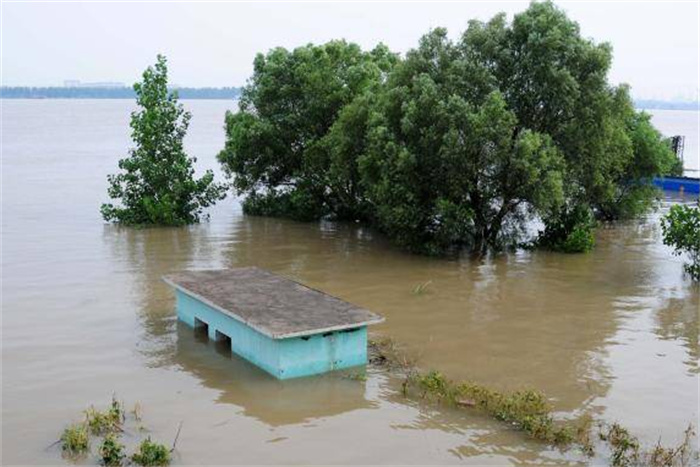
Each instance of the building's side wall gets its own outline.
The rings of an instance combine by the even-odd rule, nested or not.
[[[366,326],[353,329],[293,338],[273,339],[258,332],[246,325],[188,295],[180,290],[176,290],[178,318],[191,327],[195,327],[195,318],[207,324],[210,339],[216,340],[216,330],[231,338],[231,350],[279,379],[286,379],[312,375],[367,364],[367,330]]]
[[[281,378],[285,379],[318,374],[334,370],[352,367],[367,364],[367,327],[363,326],[355,329],[315,335],[304,338],[300,337],[283,339],[279,340],[280,346],[280,354]]]
[[[217,330],[231,338],[231,351],[237,354],[278,378],[282,377],[280,370],[280,348],[279,341],[270,338],[258,332],[246,325],[182,292],[178,289],[176,293],[177,301],[177,314],[179,319],[191,327],[195,327],[195,317],[208,325],[209,338],[215,340]]]

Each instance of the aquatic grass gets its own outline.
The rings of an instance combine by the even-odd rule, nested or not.
[[[432,280],[428,280],[428,281],[421,283],[417,285],[413,288],[412,293],[415,295],[421,295],[425,293],[430,285],[432,284]]]
[[[453,382],[437,371],[420,372],[415,363],[392,339],[384,337],[379,339],[369,339],[369,363],[392,372],[396,370],[403,376],[402,392],[406,398],[416,394],[420,399],[430,400],[457,408],[468,408],[480,410],[501,421],[509,424],[533,438],[565,449],[576,445],[588,457],[594,456],[597,448],[594,433],[594,419],[589,415],[584,415],[575,420],[557,421],[552,414],[552,409],[545,394],[533,389],[522,389],[510,392],[500,392],[489,387],[471,382]],[[643,466],[658,467],[686,466],[698,459],[698,452],[693,450],[691,442],[696,432],[691,424],[684,433],[684,440],[676,447],[663,447],[659,441],[655,447],[649,450],[642,449],[640,441],[625,428],[617,423],[610,425],[598,421],[598,442],[603,444],[610,452],[610,465],[614,467]]]
[[[691,423],[684,432],[684,438],[677,446],[669,448],[661,445],[660,438],[654,448],[644,453],[643,458],[649,465],[656,466],[684,466],[691,465],[691,463],[700,464],[698,456],[698,452],[693,452],[692,445],[693,438],[696,434],[694,428]]]
[[[471,407],[481,409],[498,420],[511,424],[534,438],[560,445],[565,445],[570,443],[574,440],[573,429],[563,424],[556,424],[551,414],[551,409],[544,394],[535,390],[527,389],[506,393],[496,391],[487,387],[470,382],[454,382],[444,377],[441,373],[433,371],[423,374],[417,373],[409,380],[409,387],[415,387],[419,390],[421,398],[430,397],[450,404],[457,407]]]
[[[601,426],[599,433],[599,438],[607,444],[611,452],[610,464],[614,467],[648,466],[655,467],[670,467],[677,466],[681,467],[691,465],[691,463],[698,460],[698,453],[692,450],[692,440],[696,433],[692,424],[685,429],[683,439],[678,445],[670,447],[663,446],[660,439],[654,447],[646,450],[642,448],[639,439],[618,423],[614,423],[607,427]]]
[[[106,435],[99,448],[100,461],[102,465],[109,467],[121,466],[126,458],[125,450],[125,446],[119,442],[116,436],[110,433],[111,434]]]
[[[136,452],[132,455],[131,460],[136,464],[144,467],[155,466],[164,466],[170,464],[170,455],[171,451],[164,445],[159,443],[153,442],[149,436],[140,443]]]
[[[130,413],[133,417],[135,421],[140,422],[142,419],[142,408],[139,402],[136,402],[133,408]]]
[[[78,457],[87,454],[89,450],[89,435],[87,427],[82,423],[74,424],[64,429],[60,439],[63,453],[70,457]]]
[[[607,430],[601,431],[599,435],[601,440],[606,442],[611,447],[611,465],[617,467],[625,467],[634,465],[638,465],[640,457],[640,445],[638,439],[630,434],[628,430],[617,423],[613,423]]]
[[[106,410],[100,411],[91,406],[84,412],[86,418],[80,423],[74,424],[66,428],[59,439],[50,446],[61,443],[64,455],[72,459],[78,459],[89,454],[91,436],[103,437],[97,453],[97,460],[102,465],[112,467],[126,465],[133,463],[144,466],[161,466],[169,464],[171,454],[175,449],[182,427],[182,421],[179,426],[176,437],[170,450],[163,445],[152,441],[150,437],[146,438],[139,444],[138,449],[132,456],[127,456],[124,445],[119,440],[120,434],[125,432],[123,426],[127,420],[124,405],[113,396],[111,403]],[[140,404],[136,403],[131,411],[129,419],[137,425],[138,431],[142,432],[147,430],[141,423],[142,417]]]

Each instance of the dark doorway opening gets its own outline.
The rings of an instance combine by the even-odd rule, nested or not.
[[[194,327],[195,335],[199,340],[203,340],[208,339],[209,325],[205,322],[195,317],[194,320]]]
[[[221,349],[226,349],[231,350],[231,337],[217,330],[215,332],[215,338],[217,347]]]

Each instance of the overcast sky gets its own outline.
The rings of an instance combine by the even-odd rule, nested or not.
[[[311,42],[317,43],[336,38],[344,38],[369,48],[382,41],[395,51],[404,52],[415,46],[419,37],[433,27],[446,26],[452,37],[457,37],[471,18],[486,20],[501,10],[509,15],[527,8],[528,2],[378,3],[260,3],[252,3],[2,3],[2,85],[63,85],[64,80],[134,82],[146,66],[154,62],[157,53],[167,54],[170,63],[171,83],[183,86],[236,86],[244,84],[251,73],[254,54],[277,46],[292,47]],[[697,99],[699,77],[700,5],[697,1],[675,2],[600,2],[557,2],[581,27],[583,35],[598,41],[609,41],[614,46],[614,60],[610,78],[612,82],[629,82],[636,98]]]

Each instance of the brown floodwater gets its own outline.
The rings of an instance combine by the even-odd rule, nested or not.
[[[153,437],[170,444],[182,420],[175,461],[182,464],[586,464],[584,457],[545,446],[488,417],[403,399],[396,381],[381,370],[369,369],[366,382],[340,374],[278,382],[176,322],[173,295],[160,276],[179,270],[255,265],[291,277],[384,315],[387,321],[371,331],[393,338],[419,359],[420,367],[437,369],[453,379],[468,379],[500,389],[535,387],[550,396],[560,418],[588,413],[608,422],[619,421],[648,443],[678,441],[689,422],[697,424],[700,289],[683,276],[682,263],[660,240],[659,216],[671,203],[691,200],[667,198],[659,211],[642,220],[599,229],[596,250],[587,256],[524,251],[476,260],[465,257],[447,260],[408,255],[390,246],[380,235],[359,226],[326,222],[308,224],[242,216],[237,200],[230,197],[212,209],[210,222],[183,228],[128,229],[102,223],[98,205],[105,200],[106,177],[129,146],[128,119],[131,101],[70,100],[2,101],[2,464],[63,464],[59,447],[51,446],[67,423],[79,420],[87,405],[106,405],[114,393],[130,407],[138,401],[143,409],[143,422]],[[236,104],[224,101],[184,101],[194,116],[186,144],[201,168],[216,168],[215,154],[223,145],[223,113]],[[127,444],[135,444],[143,435],[131,430],[124,436]],[[422,294],[412,292],[417,285],[427,283]],[[691,126],[696,113],[686,112]]]

